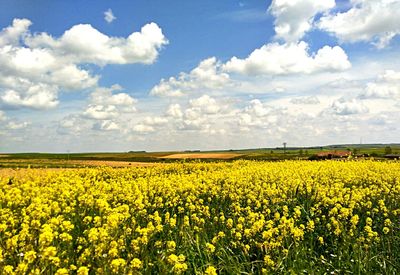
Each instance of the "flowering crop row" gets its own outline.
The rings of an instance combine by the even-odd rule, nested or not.
[[[272,163],[267,162],[238,161],[231,163],[179,163],[143,168],[128,168],[122,169],[104,168],[46,171],[30,169],[22,171],[12,178],[0,177],[0,274],[152,274],[185,273],[189,274],[290,273],[330,273],[334,274],[355,273],[396,273],[400,268],[400,163],[367,161],[351,162],[328,161],[324,162],[290,161]]]

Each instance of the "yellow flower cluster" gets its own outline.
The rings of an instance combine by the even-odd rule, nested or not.
[[[174,163],[145,168],[100,168],[61,170],[45,172],[32,169],[22,170],[15,175],[11,185],[7,176],[0,177],[0,274],[174,274],[305,273],[372,273],[396,274],[400,265],[400,240],[399,235],[400,213],[400,162],[334,161],[319,162],[297,161],[271,162],[237,161],[222,163]]]

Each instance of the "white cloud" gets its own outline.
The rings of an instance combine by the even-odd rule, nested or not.
[[[182,109],[181,111],[181,106],[178,104],[170,104],[166,112],[167,115],[172,117],[175,118],[182,118],[183,116]]]
[[[103,120],[105,121],[98,122],[93,125],[93,129],[95,130],[108,131],[115,131],[120,129],[120,128],[117,123],[113,122],[115,121],[107,120]]]
[[[238,114],[234,115],[236,122],[240,132],[256,132],[261,129],[266,132],[263,133],[263,137],[267,139],[269,135],[274,135],[277,137],[283,133],[287,131],[286,127],[290,127],[292,116],[286,110],[288,104],[284,105],[280,102],[276,101],[269,102],[267,101],[263,102],[259,99],[252,99],[245,107],[240,110]],[[300,117],[303,115],[301,113],[297,113],[294,117]]]
[[[154,132],[155,130],[153,126],[142,124],[138,124],[133,127],[133,129],[134,131],[140,133],[145,133]]]
[[[189,108],[185,110],[184,114],[185,114],[184,118],[186,119],[184,120],[189,120],[194,121],[200,119],[203,115],[200,108]]]
[[[83,118],[79,116],[75,115],[68,115],[58,122],[57,133],[62,135],[66,135],[68,134],[76,136],[78,136],[82,133],[88,132],[89,128],[91,127],[87,125],[87,121]]]
[[[392,83],[376,82],[377,83],[372,82],[367,84],[365,91],[360,94],[360,98],[364,99],[367,98],[389,98],[394,99],[399,97],[400,93],[400,88],[399,84],[395,85],[391,84]]]
[[[131,106],[136,103],[137,103],[137,100],[126,93],[114,93],[113,95],[113,92],[122,90],[122,87],[118,85],[114,85],[109,88],[103,87],[98,87],[91,93],[90,98],[90,99],[93,104],[104,105],[127,106]]]
[[[377,48],[382,48],[388,45],[394,36],[398,35],[400,32],[400,1],[396,0],[351,0],[352,7],[348,11],[323,16],[318,24],[319,28],[333,34],[343,42],[350,42],[350,43],[362,41],[367,42],[372,42]]]
[[[32,22],[26,19],[14,19],[13,22],[12,26],[7,27],[3,29],[0,33],[0,47],[7,45],[18,45],[21,37],[25,37],[28,33],[28,29]]]
[[[286,108],[280,104],[273,103],[269,104],[258,99],[253,99],[243,109],[242,108],[236,116],[235,114],[235,119],[241,131],[251,131],[252,128],[271,128],[278,129],[278,120],[282,119],[288,115],[285,110]],[[283,129],[279,129],[280,132]]]
[[[124,64],[139,63],[150,64],[155,61],[162,46],[169,43],[156,23],[149,23],[142,27],[140,32],[134,32],[126,38],[108,36],[100,32],[88,24],[75,25],[58,38],[53,37],[46,33],[30,33],[29,28],[32,23],[27,19],[14,19],[13,24],[0,32],[0,100],[3,105],[10,105],[14,107],[25,107],[39,109],[46,109],[55,107],[58,103],[58,95],[60,91],[73,90],[80,90],[95,87],[100,76],[94,76],[87,70],[80,67],[85,64],[94,64],[102,66],[109,64]],[[112,97],[111,101],[123,101],[129,103],[132,99],[122,93]]]
[[[129,132],[128,125],[131,120],[131,117],[133,113],[137,112],[135,105],[138,101],[127,93],[119,92],[124,89],[119,85],[113,85],[110,87],[98,87],[89,95],[89,103],[85,110],[80,114],[80,118],[84,120],[93,120],[88,123],[92,124],[91,129],[101,131],[108,131]],[[155,124],[160,121],[154,119]],[[74,119],[71,123],[75,123]],[[74,125],[70,127],[76,127]]]
[[[312,0],[273,0],[269,8],[272,15],[276,18],[274,23],[275,27],[276,37],[281,38],[288,42],[296,42],[303,37],[305,33],[311,29],[313,24],[314,19],[317,14],[327,11],[335,6],[335,0],[329,0],[318,1]]]
[[[302,41],[301,42],[287,44],[271,43],[253,51],[247,58],[241,59],[234,57],[224,64],[220,62],[214,57],[206,59],[200,62],[198,66],[188,73],[181,72],[178,77],[171,77],[168,79],[162,79],[159,84],[155,86],[151,89],[150,94],[156,96],[177,97],[185,95],[225,92],[229,90],[244,90],[246,86],[251,89],[251,83],[239,78],[233,78],[232,73],[250,76],[267,75],[292,75],[300,73],[307,74],[326,72],[342,71],[350,68],[351,65],[345,52],[338,46],[331,47],[326,45],[315,53],[309,53],[308,44]],[[284,91],[283,86],[278,86],[273,89],[276,91]]]
[[[197,118],[195,119],[186,119],[181,122],[179,126],[179,130],[194,131],[207,131],[210,127],[210,125],[206,119],[202,118]]]
[[[3,104],[8,105],[14,107],[26,107],[36,109],[47,109],[52,108],[58,105],[57,94],[57,88],[49,85],[40,83],[40,84],[30,86],[27,90],[18,92],[14,90],[6,90],[1,94],[0,99]]]
[[[155,116],[150,120],[149,116],[140,124],[152,126],[166,126],[174,131],[196,131],[207,132],[217,134],[222,130],[221,126],[218,126],[218,131],[212,129],[212,126],[224,117],[229,117],[230,107],[227,100],[223,106],[213,97],[206,95],[202,95],[201,97],[192,98],[187,100],[186,108],[182,108],[180,104],[176,103],[168,105],[164,118]]]
[[[63,89],[68,90],[77,90],[89,88],[95,86],[99,80],[99,76],[93,76],[87,71],[79,68],[75,65],[69,64],[71,65],[66,65],[62,68],[60,68],[51,73],[51,83],[58,86]]]
[[[162,96],[169,96],[173,97],[180,96],[193,92],[198,92],[203,89],[214,90],[218,90],[223,88],[227,85],[229,85],[230,80],[229,75],[221,71],[221,65],[214,56],[200,62],[198,66],[189,73],[181,72],[178,78],[170,77],[168,80],[162,79],[159,84],[152,88],[150,92],[151,95]]]
[[[386,70],[383,74],[379,75],[376,81],[367,83],[365,90],[360,93],[359,98],[364,99],[384,98],[394,100],[400,100],[400,73],[392,70]]]
[[[78,118],[74,116],[69,116],[67,117],[66,117],[59,122],[61,123],[59,123],[61,127],[67,128],[71,128],[77,124],[77,122],[76,124]]]
[[[7,123],[6,128],[10,130],[17,130],[26,128],[29,124],[28,122],[19,122],[11,121]]]
[[[112,22],[116,19],[117,19],[114,15],[111,9],[108,9],[108,10],[104,12],[104,19],[107,23],[111,23]]]
[[[113,64],[127,64],[138,63],[151,64],[156,60],[160,48],[168,43],[159,26],[155,23],[150,23],[143,26],[140,32],[135,32],[131,34],[126,38],[114,37],[110,37],[100,32],[88,24],[79,24],[66,31],[59,39],[55,39],[45,33],[34,35],[25,42],[31,47],[40,47],[53,50],[59,55],[63,55],[74,62],[81,63],[91,63],[100,65]]]
[[[116,107],[113,105],[106,106],[102,105],[89,105],[85,111],[83,112],[83,116],[91,119],[102,120],[107,120],[118,117],[118,112]]]
[[[220,107],[217,103],[215,99],[207,95],[204,95],[200,97],[195,99],[190,100],[190,105],[195,108],[198,108],[203,112],[207,114],[213,114],[217,113],[220,109]]]
[[[345,100],[347,99],[341,98],[333,102],[331,107],[334,112],[338,115],[345,115],[343,116],[350,115],[367,113],[369,110],[362,102],[355,99]]]
[[[127,133],[131,133],[131,131],[142,134],[148,134],[146,133],[156,132],[156,130],[159,130],[168,124],[169,120],[165,117],[161,116],[148,116],[143,119],[138,120],[140,121],[133,122],[133,127],[129,126],[126,130]]]
[[[259,117],[267,115],[270,111],[259,99],[253,99],[255,100],[251,100],[250,103],[244,110],[247,113],[254,114],[254,115]]]
[[[345,52],[338,46],[331,47],[325,46],[317,51],[317,53],[309,54],[308,49],[308,44],[302,41],[298,43],[282,44],[275,43],[267,44],[258,49],[254,50],[247,58],[241,59],[234,57],[223,66],[223,69],[228,72],[232,72],[247,75],[279,75],[301,73],[307,74],[326,71],[339,71],[349,69],[351,65]]]
[[[168,119],[164,117],[154,116],[150,117],[146,117],[143,122],[143,124],[149,125],[152,126],[161,126],[166,124],[167,122],[168,124]]]
[[[6,116],[6,114],[2,111],[0,109],[0,130],[4,130],[3,129],[8,131],[11,130],[19,130],[24,129],[30,125],[30,123],[26,121],[22,121],[22,122],[17,119],[12,119]]]
[[[173,104],[168,107],[167,114],[170,118],[173,125],[177,130],[193,131],[197,131],[218,133],[218,131],[212,131],[212,126],[214,125],[225,116],[229,116],[229,112],[230,106],[226,100],[224,107],[214,98],[207,95],[203,95],[199,97],[193,98],[188,100],[187,107],[183,112],[179,104]]]
[[[0,122],[3,121],[4,121],[8,118],[7,117],[4,112],[0,110]]]
[[[320,102],[320,100],[315,96],[306,96],[304,97],[296,97],[291,99],[290,102],[293,104],[305,104],[310,105],[319,104]]]
[[[324,98],[320,98],[320,103],[310,106],[310,108],[316,109],[319,114],[315,116],[311,114],[309,108],[298,108],[290,102],[290,98],[281,98],[277,99],[261,101],[260,99],[255,99],[251,101],[235,115],[232,119],[237,121],[237,128],[232,128],[228,131],[237,131],[247,141],[244,143],[271,144],[279,145],[286,141],[293,146],[308,144],[312,145],[319,144],[334,144],[352,141],[350,137],[354,136],[358,137],[367,133],[372,133],[369,120],[372,116],[361,102],[354,99],[344,99],[334,100],[335,104],[332,104],[332,99]],[[387,127],[393,127],[392,121]],[[373,135],[368,134],[369,139]],[[325,105],[329,100],[330,104]],[[296,107],[293,111],[292,107]]]
[[[379,76],[379,80],[391,82],[396,82],[400,81],[400,72],[399,72],[392,70],[386,70],[385,73]]]

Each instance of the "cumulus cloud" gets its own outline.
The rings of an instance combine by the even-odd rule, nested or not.
[[[133,129],[134,131],[140,133],[147,133],[154,132],[155,130],[153,126],[142,124],[138,124],[133,127]]]
[[[14,107],[27,107],[35,109],[47,109],[52,108],[58,105],[57,94],[57,88],[55,87],[40,83],[40,84],[30,86],[27,90],[19,92],[15,90],[6,90],[1,94],[0,98],[2,103],[9,106]]]
[[[143,119],[138,120],[140,121],[135,122],[132,128],[133,132],[141,134],[147,134],[159,130],[165,126],[169,123],[169,121],[166,117],[162,116],[148,116]]]
[[[155,116],[150,119],[150,117],[146,118],[141,124],[149,126],[156,126],[160,127],[168,126],[168,129],[171,129],[179,131],[198,131],[218,134],[223,129],[219,126],[213,130],[212,126],[221,122],[222,117],[229,117],[230,107],[225,100],[224,106],[221,105],[220,101],[215,98],[208,95],[202,95],[202,96],[189,99],[188,98],[184,107],[177,103],[170,104],[165,112],[163,117],[159,117]]]
[[[21,122],[11,121],[7,123],[6,128],[12,130],[17,130],[26,128],[29,124],[28,122]]]
[[[253,99],[243,108],[239,110],[234,119],[235,120],[240,131],[245,132],[252,132],[257,130],[262,129],[267,132],[263,134],[270,134],[276,135],[277,138],[280,134],[287,131],[286,127],[291,127],[289,122],[293,119],[290,113],[286,111],[287,106],[277,102],[270,102],[266,101],[264,102],[259,99]],[[303,115],[301,113],[297,113],[294,117],[300,117]]]
[[[91,119],[102,120],[108,120],[114,118],[116,118],[118,114],[117,109],[114,105],[105,106],[103,105],[89,105],[85,111],[83,112],[83,116]]]
[[[168,119],[164,117],[156,116],[149,117],[149,116],[145,118],[143,122],[144,124],[154,126],[160,126],[165,125],[168,121]]]
[[[87,120],[86,120],[80,116],[76,115],[68,115],[58,122],[57,129],[57,133],[61,135],[66,135],[70,134],[73,135],[78,136],[82,133],[86,132],[90,129],[90,125],[88,125]]]
[[[155,23],[150,23],[143,26],[140,32],[135,32],[131,34],[126,38],[116,37],[110,37],[100,32],[89,24],[79,24],[66,31],[60,38],[55,39],[46,33],[37,34],[26,40],[26,44],[31,47],[35,48],[39,47],[51,50],[57,54],[77,63],[91,63],[100,65],[115,64],[127,64],[138,63],[151,64],[156,60],[160,48],[168,43],[168,41],[163,34],[161,28]]]
[[[399,72],[392,70],[386,70],[385,73],[379,76],[378,79],[382,81],[393,82],[399,82],[400,80],[400,72]]]
[[[258,99],[253,99],[255,100],[251,100],[249,105],[245,107],[244,112],[245,110],[245,113],[254,115],[258,117],[264,116],[268,114],[271,110],[270,110]]]
[[[200,64],[189,73],[181,72],[178,78],[172,77],[168,79],[162,79],[159,84],[152,88],[150,92],[151,95],[160,96],[169,96],[173,97],[180,96],[203,89],[216,90],[222,89],[227,85],[229,85],[230,80],[229,75],[221,71],[221,64],[215,57],[211,57],[200,62]]]
[[[380,98],[387,99],[396,100],[400,99],[400,73],[392,70],[386,70],[383,74],[379,75],[375,81],[367,83],[365,90],[360,93],[359,98],[364,99],[369,99]]]
[[[182,118],[183,114],[181,108],[182,107],[178,104],[173,104],[169,105],[167,110],[166,113],[167,115],[172,117],[175,118]]]
[[[183,112],[179,105],[170,105],[168,111],[172,112],[173,109],[175,116],[171,116],[175,119],[175,124],[179,130],[199,131],[208,132],[212,130],[212,126],[218,122],[214,120],[221,120],[229,111],[229,106],[225,104],[223,107],[221,105],[216,99],[208,95],[202,95],[201,97],[195,98],[189,100],[187,108]]]
[[[316,15],[323,12],[327,11],[335,6],[335,0],[329,0],[320,1],[310,0],[273,0],[269,8],[270,13],[275,17],[275,27],[276,37],[284,40],[288,42],[296,42],[303,37],[305,33],[311,29]]]
[[[310,54],[308,50],[308,44],[303,41],[297,43],[283,44],[275,43],[267,44],[258,49],[254,50],[247,58],[243,59],[235,57],[231,58],[223,67],[224,71],[248,75],[280,75],[300,73],[308,74],[326,71],[339,71],[349,69],[351,65],[345,52],[338,46],[331,47],[326,45],[315,53]]]
[[[1,111],[0,109],[0,122],[3,121],[4,121],[8,118],[7,117],[4,112],[5,111]]]
[[[156,23],[150,23],[143,26],[139,32],[134,32],[126,38],[108,36],[100,32],[88,24],[79,24],[64,32],[61,37],[56,38],[46,33],[31,33],[29,29],[32,23],[27,19],[14,19],[12,25],[5,28],[0,32],[0,104],[15,107],[23,107],[39,109],[46,109],[55,107],[58,103],[58,92],[69,90],[73,91],[86,89],[97,86],[99,76],[92,75],[90,71],[82,68],[82,65],[91,64],[102,66],[109,64],[118,64],[139,63],[150,64],[155,61],[162,46],[169,43]],[[130,100],[121,93],[120,98],[115,98],[111,100]]]
[[[118,117],[122,115],[122,114],[136,112],[135,104],[137,103],[137,100],[126,93],[119,92],[118,94],[114,92],[122,90],[122,87],[118,85],[114,85],[109,88],[105,87],[97,87],[91,94],[89,98],[90,103],[85,110],[82,115],[87,118],[91,119],[100,120],[110,120]],[[101,127],[95,127],[99,130],[105,129],[110,127],[103,126],[111,124],[104,122],[107,124],[97,124],[100,125],[104,125]]]
[[[372,42],[377,48],[383,48],[389,44],[393,37],[400,33],[400,2],[396,0],[351,0],[352,7],[348,11],[335,13],[323,16],[318,23],[319,28],[323,30],[331,33],[337,37],[343,42],[350,42],[350,43],[362,41],[367,42]]]
[[[114,15],[111,9],[108,9],[108,10],[104,12],[104,19],[107,23],[111,23],[112,22],[116,19],[117,19]]]
[[[113,92],[122,90],[122,87],[118,85],[114,85],[109,88],[103,87],[98,87],[91,93],[90,98],[90,99],[93,104],[105,105],[126,106],[131,106],[136,103],[137,103],[137,100],[126,93],[113,93]]]
[[[321,103],[317,96],[306,96],[304,97],[296,97],[291,99],[290,102],[293,104],[300,104],[313,105]]]
[[[9,130],[19,130],[27,128],[30,124],[29,122],[25,121],[20,121],[17,119],[13,119],[6,116],[5,112],[4,112],[0,110],[0,129]]]
[[[32,23],[29,20],[25,19],[14,19],[13,22],[12,26],[9,26],[3,29],[0,33],[0,47],[2,47],[6,45],[18,45],[21,37],[25,37],[28,33],[28,29]]]
[[[93,129],[95,130],[108,131],[112,131],[119,130],[120,128],[117,123],[113,122],[115,121],[107,120],[103,120],[105,121],[97,122],[93,125]]]
[[[335,114],[340,115],[345,115],[343,116],[351,115],[367,113],[369,110],[362,102],[355,99],[345,100],[347,99],[341,98],[339,99],[334,101],[332,104],[331,108]]]
[[[302,42],[285,44],[273,43],[267,44],[258,49],[254,50],[247,58],[242,59],[233,57],[225,63],[220,62],[214,57],[206,59],[200,62],[198,66],[188,73],[181,72],[178,77],[171,77],[168,79],[162,79],[159,84],[155,86],[151,89],[150,94],[155,96],[178,97],[198,93],[211,93],[224,90],[234,90],[243,85],[243,79],[233,78],[232,74],[236,74],[248,76],[258,76],[281,75],[308,74],[326,72],[342,71],[350,68],[351,64],[345,52],[338,46],[324,46],[315,53],[309,53],[308,43]]]
[[[203,112],[207,114],[213,114],[217,113],[220,109],[220,107],[217,103],[215,99],[207,95],[204,95],[200,97],[195,99],[190,100],[190,104],[193,108],[197,108],[201,110]]]
[[[387,123],[386,116],[381,112],[375,114],[371,114],[361,101],[351,98],[344,98],[334,99],[321,97],[319,103],[311,107],[319,109],[317,116],[310,115],[309,109],[298,108],[294,111],[291,107],[296,107],[287,99],[269,99],[265,100],[255,99],[249,101],[245,107],[238,109],[238,112],[233,116],[232,120],[236,120],[236,126],[227,131],[237,131],[248,142],[262,144],[282,144],[283,141],[287,141],[291,144],[307,144],[314,145],[320,142],[328,144],[349,142],[349,136],[358,136],[370,133],[368,137],[372,139],[374,125],[371,125],[370,118],[381,116]],[[393,127],[395,120],[387,124],[386,128]]]

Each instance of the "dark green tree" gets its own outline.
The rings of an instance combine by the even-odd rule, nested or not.
[[[388,154],[392,154],[392,148],[390,146],[386,146],[384,151],[385,151],[386,156]]]

